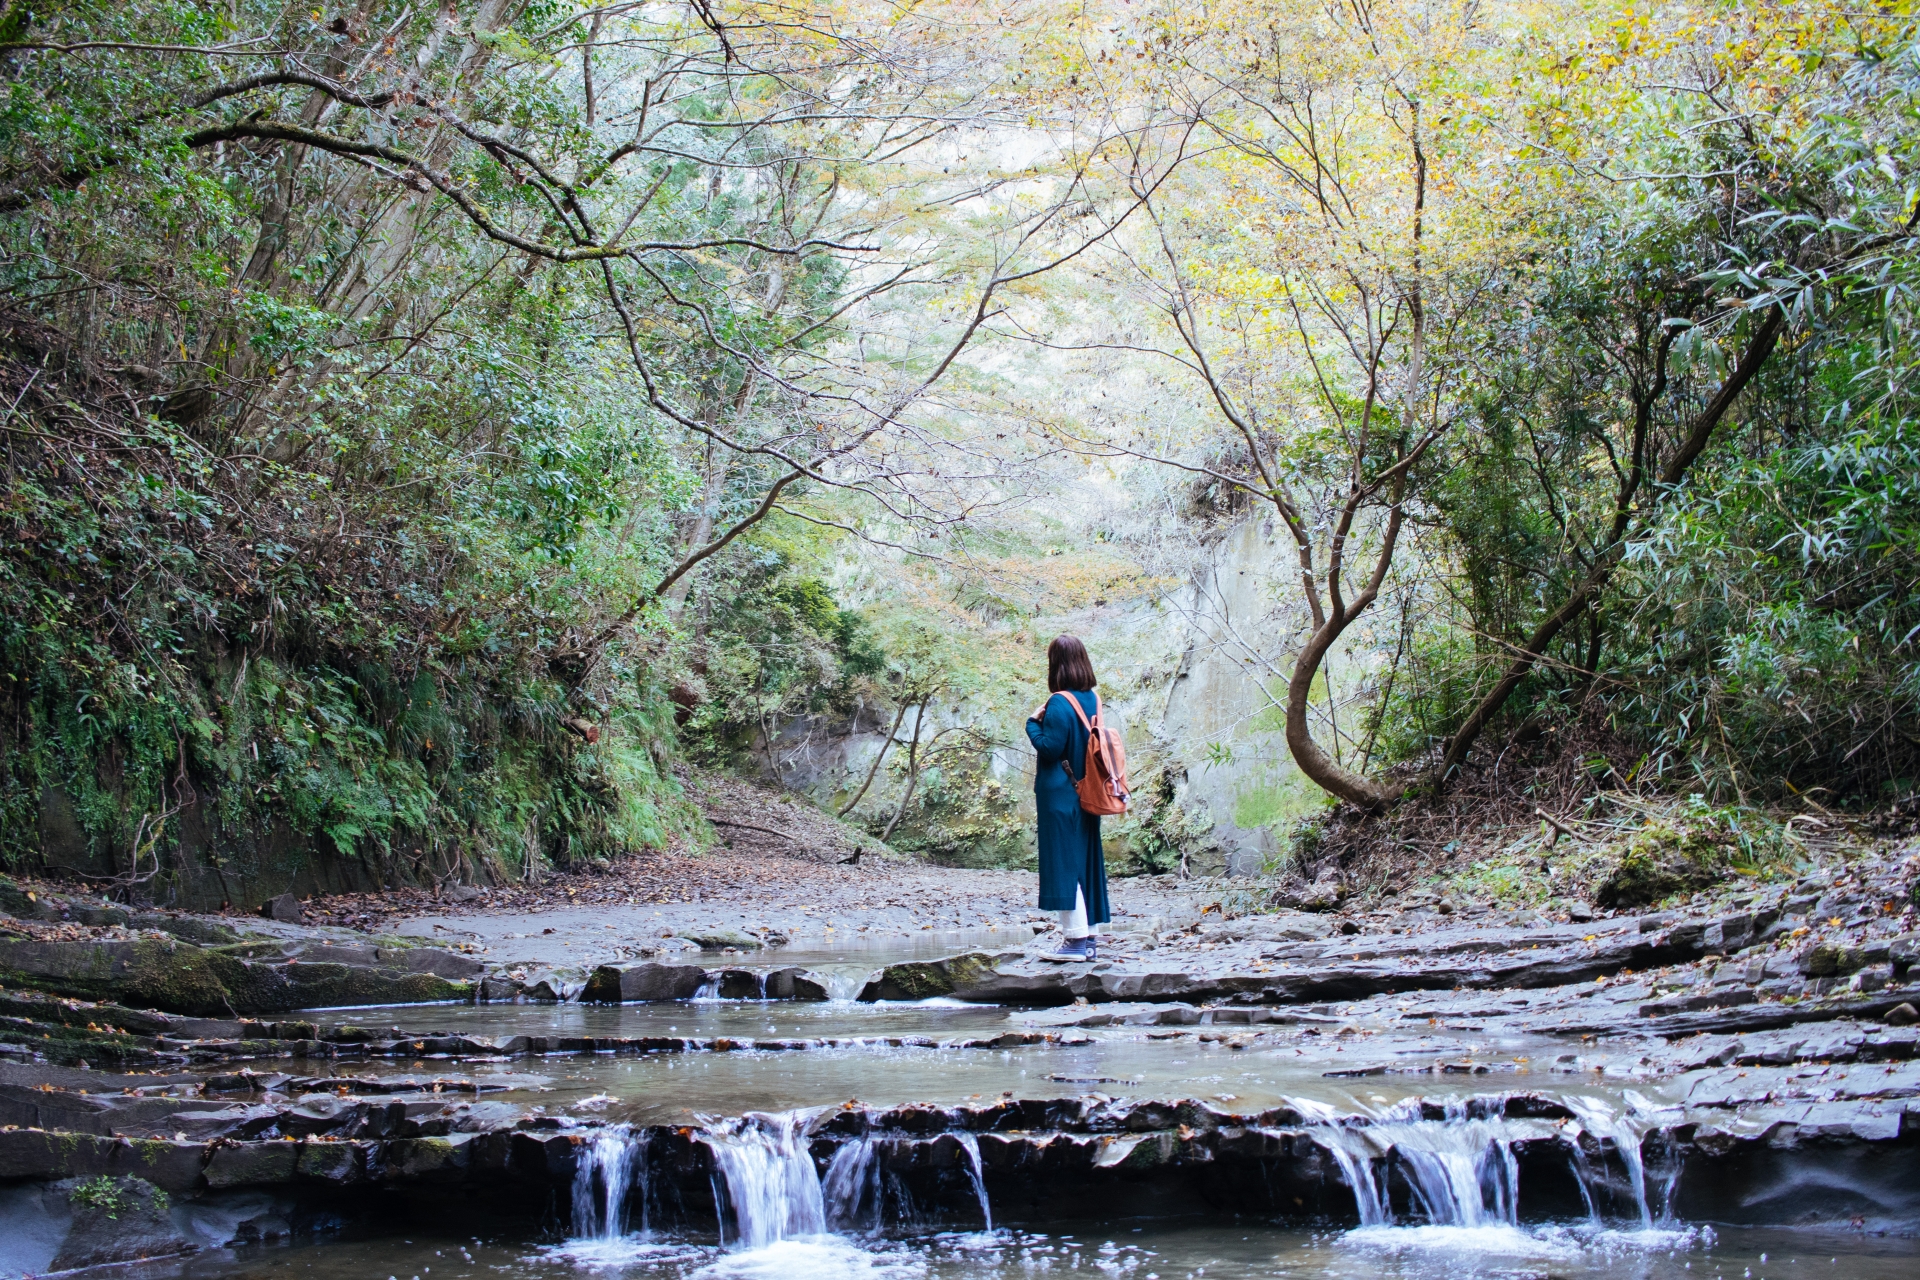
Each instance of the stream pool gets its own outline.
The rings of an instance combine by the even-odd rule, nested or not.
[[[413,1034],[669,1037],[794,1046],[636,1054],[572,1053],[496,1061],[412,1059],[301,1063],[295,1069],[312,1074],[444,1074],[521,1085],[532,1075],[541,1083],[494,1096],[546,1109],[645,1124],[690,1122],[694,1117],[860,1102],[877,1108],[919,1102],[944,1106],[1014,1097],[1198,1098],[1222,1110],[1251,1114],[1297,1099],[1360,1112],[1413,1097],[1461,1097],[1492,1090],[1596,1093],[1614,1099],[1629,1088],[1666,1102],[1658,1084],[1596,1073],[1564,1062],[1566,1042],[1538,1036],[1500,1036],[1342,1019],[1333,1005],[1319,1026],[1064,1029],[1072,1043],[986,1048],[949,1046],[1034,1029],[1017,1011],[947,1000],[892,1003],[695,1000],[631,1005],[551,1004],[436,1006],[361,1011],[357,1021],[371,1026],[398,1020]],[[300,1015],[338,1022],[341,1011],[324,1009]]]
[[[1324,1280],[1590,1277],[1594,1280],[1910,1280],[1920,1269],[1915,1240],[1836,1232],[1696,1228],[1649,1232],[1596,1232],[1559,1226],[1530,1228],[1364,1228],[1349,1232],[1284,1229],[1248,1220],[1122,1222],[1045,1233],[1007,1228],[986,1232],[800,1237],[751,1248],[724,1248],[710,1240],[627,1239],[613,1242],[552,1242],[529,1236],[439,1233],[399,1223],[357,1222],[313,1245],[208,1251],[178,1264],[150,1264],[144,1275],[189,1278],[274,1277],[296,1280],[565,1280],[581,1276],[628,1276],[678,1280],[1024,1280],[1080,1272],[1090,1280],[1254,1280],[1270,1276]]]
[[[1065,1028],[1070,1044],[959,1047],[1036,1024],[1023,1012],[948,1001],[864,1004],[696,1000],[669,1004],[436,1006],[359,1012],[358,1024],[404,1023],[415,1034],[723,1038],[764,1047],[518,1057],[277,1063],[275,1069],[321,1074],[494,1077],[506,1089],[485,1096],[579,1122],[596,1121],[569,1204],[524,1205],[525,1213],[454,1215],[364,1208],[284,1246],[211,1249],[178,1262],[149,1264],[144,1274],[210,1277],[276,1275],[328,1280],[555,1280],[592,1275],[698,1280],[1007,1280],[1078,1271],[1125,1280],[1236,1280],[1241,1277],[1389,1277],[1395,1280],[1571,1276],[1644,1280],[1794,1280],[1801,1277],[1889,1280],[1920,1275],[1920,1242],[1858,1230],[1790,1230],[1661,1221],[1659,1187],[1638,1166],[1639,1134],[1683,1115],[1662,1083],[1584,1069],[1565,1041],[1351,1019],[1331,1005],[1311,1025]],[[918,1102],[943,1105],[1092,1095],[1114,1098],[1198,1099],[1242,1115],[1288,1103],[1308,1116],[1369,1116],[1369,1123],[1325,1142],[1360,1201],[1360,1227],[1313,1229],[1223,1213],[1208,1219],[1127,1217],[1138,1205],[1069,1221],[1023,1221],[1015,1204],[997,1225],[978,1146],[964,1137],[978,1207],[929,1213],[889,1189],[865,1140],[844,1144],[824,1169],[809,1155],[799,1112],[856,1100],[875,1108]],[[1513,1151],[1545,1121],[1467,1120],[1467,1097],[1528,1091],[1565,1098],[1588,1130],[1619,1139],[1633,1154],[1634,1211],[1594,1207],[1582,1221],[1528,1221]],[[711,1150],[724,1241],[693,1227],[648,1231],[645,1124],[683,1126]],[[1446,1120],[1421,1119],[1415,1097],[1448,1104]],[[1397,1208],[1384,1182],[1390,1169],[1414,1197]]]

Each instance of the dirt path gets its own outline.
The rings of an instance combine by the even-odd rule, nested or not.
[[[785,943],[790,952],[853,948],[897,950],[905,944],[1000,945],[1029,939],[1053,917],[1034,908],[1037,880],[1030,872],[949,869],[908,860],[808,805],[734,779],[698,778],[698,798],[725,844],[700,854],[670,849],[623,860],[606,874],[555,874],[540,885],[489,889],[457,902],[422,891],[340,896],[307,903],[308,920],[471,944],[492,963],[585,964],[693,949],[697,939],[732,935]],[[1112,885],[1116,924],[1193,915],[1192,893],[1155,881],[1120,881]]]

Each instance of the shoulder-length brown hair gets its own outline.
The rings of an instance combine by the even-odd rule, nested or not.
[[[1079,638],[1069,634],[1061,634],[1051,642],[1048,649],[1048,687],[1051,693],[1066,690],[1085,691],[1095,689],[1097,682],[1088,652]]]

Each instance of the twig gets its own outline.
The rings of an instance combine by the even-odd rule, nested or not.
[[[1558,835],[1563,835],[1577,842],[1585,843],[1578,834],[1541,808],[1536,807],[1534,811],[1537,816],[1551,826]]]

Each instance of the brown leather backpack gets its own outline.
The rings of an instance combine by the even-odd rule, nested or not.
[[[1098,693],[1095,693],[1095,714],[1090,721],[1076,698],[1066,693],[1069,704],[1088,731],[1089,737],[1083,776],[1074,779],[1068,760],[1063,758],[1062,765],[1073,783],[1083,812],[1104,816],[1124,813],[1128,809],[1130,789],[1127,778],[1124,747],[1119,733],[1103,724]]]

